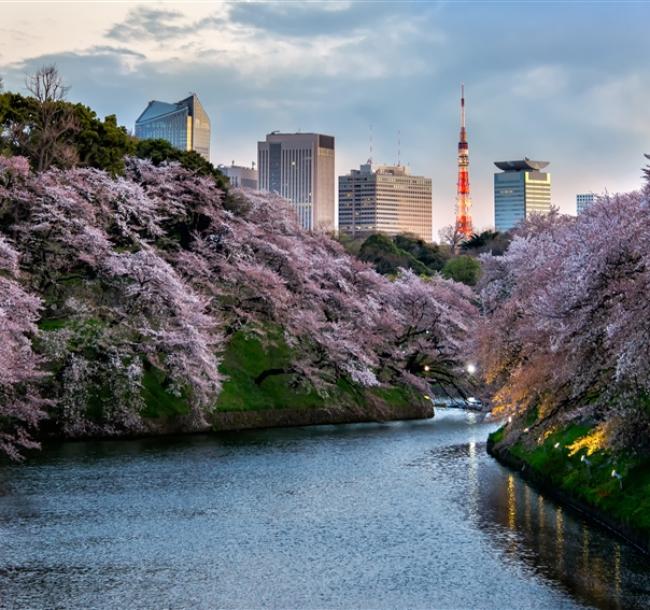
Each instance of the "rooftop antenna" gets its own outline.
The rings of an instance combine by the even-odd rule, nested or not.
[[[372,124],[370,124],[369,129],[369,162],[372,166],[373,154],[373,128]]]

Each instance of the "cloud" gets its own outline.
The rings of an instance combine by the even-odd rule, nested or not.
[[[123,22],[113,25],[107,32],[107,37],[126,42],[131,42],[148,38],[158,39],[165,38],[171,38],[186,35],[189,31],[187,25],[178,25],[178,21],[183,20],[183,15],[180,11],[165,10],[144,6],[140,6],[130,11],[127,17]]]
[[[457,3],[224,3],[217,6],[193,3],[137,6],[115,18],[99,19],[95,35],[65,48],[65,32],[71,20],[61,18],[49,52],[28,53],[33,43],[18,46],[24,59],[1,67],[7,88],[22,89],[25,73],[54,60],[71,88],[71,97],[95,108],[100,115],[114,113],[129,127],[151,98],[174,101],[195,90],[212,118],[214,162],[249,162],[255,158],[255,142],[273,129],[322,131],[337,136],[337,171],[343,173],[368,158],[368,125],[374,125],[375,158],[379,161],[395,161],[398,128],[402,133],[402,159],[412,162],[412,172],[433,176],[436,225],[448,224],[452,220],[455,189],[455,152],[458,134],[458,89],[461,79],[466,83],[470,137],[470,168],[477,227],[492,223],[492,161],[524,155],[551,160],[554,200],[571,210],[575,192],[601,189],[604,179],[613,191],[635,183],[650,128],[643,102],[650,96],[650,83],[645,64],[650,48],[645,29],[650,7],[627,5],[624,11],[599,4],[591,7],[589,23],[585,23],[584,8],[571,5],[539,12],[539,6],[463,4]],[[29,24],[20,29],[18,22],[2,26],[31,33]]]
[[[565,92],[568,80],[567,74],[567,70],[561,66],[547,65],[543,65],[530,68],[516,75],[514,85],[512,89],[514,95],[532,100],[541,98],[561,95]]]
[[[375,3],[329,2],[325,3],[271,2],[262,3],[238,2],[231,5],[227,15],[230,22],[281,36],[300,38],[331,35],[338,37],[351,31],[371,29],[374,24],[387,16],[401,13],[404,9],[405,4],[391,2]]]

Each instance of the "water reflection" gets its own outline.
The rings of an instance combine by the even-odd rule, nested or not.
[[[492,542],[502,549],[506,556],[526,563],[530,568],[564,588],[587,604],[606,609],[645,609],[650,608],[650,584],[648,578],[649,563],[647,558],[628,545],[619,542],[608,533],[592,526],[534,491],[529,485],[515,474],[509,472],[503,477],[494,476],[487,465],[480,487],[482,509],[479,519],[480,527],[489,534]]]

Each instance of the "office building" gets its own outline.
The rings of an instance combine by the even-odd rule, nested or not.
[[[275,193],[288,200],[293,206],[302,227],[306,229],[321,229],[332,232],[335,228],[335,139],[331,136],[312,133],[287,133],[273,132],[266,136],[266,140],[258,143],[259,189]]]
[[[576,204],[577,214],[581,213],[595,201],[596,197],[595,193],[588,193],[586,194],[578,194],[576,197]]]
[[[541,171],[550,163],[543,161],[534,161],[524,157],[524,160],[495,162],[495,165],[503,172],[494,174],[495,227],[497,231],[507,231],[513,228],[532,213],[549,213],[551,206],[551,174]]]
[[[430,178],[410,175],[406,167],[400,165],[394,166],[379,166],[374,171],[370,160],[358,170],[353,170],[347,175],[339,177],[339,231],[355,237],[377,232],[392,235],[404,233],[412,234],[428,242],[432,242],[432,182]]]
[[[253,168],[235,165],[234,160],[230,166],[219,165],[218,168],[224,175],[228,177],[231,185],[237,188],[246,188],[256,190],[258,190],[258,172],[253,163]]]
[[[184,151],[189,151],[193,150],[202,155],[206,160],[210,161],[210,120],[195,94],[175,103],[170,103],[152,100],[135,122],[135,137],[142,139],[162,139],[167,141],[173,146]]]

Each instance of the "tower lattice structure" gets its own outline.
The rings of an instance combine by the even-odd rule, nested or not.
[[[461,124],[459,141],[458,146],[458,172],[457,187],[456,210],[456,226],[459,233],[468,238],[472,235],[473,231],[471,213],[471,204],[469,174],[469,153],[465,120],[465,108],[464,85],[461,85],[461,113],[460,120]]]

